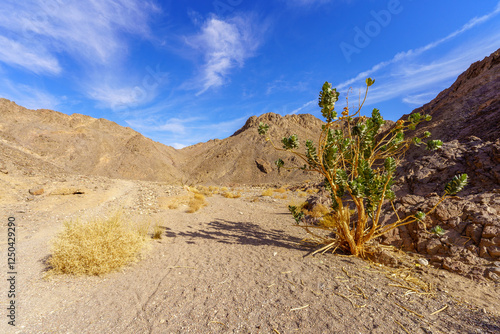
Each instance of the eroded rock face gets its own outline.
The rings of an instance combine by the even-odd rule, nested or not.
[[[468,174],[469,182],[465,189],[456,196],[449,198],[440,204],[424,221],[407,225],[391,231],[380,238],[383,243],[393,245],[406,251],[417,252],[427,257],[431,264],[468,276],[478,278],[490,278],[497,274],[491,271],[491,263],[500,260],[500,50],[480,62],[472,64],[470,68],[460,76],[452,86],[438,95],[433,101],[414,111],[432,115],[433,121],[421,123],[421,127],[406,136],[420,135],[425,131],[431,131],[433,139],[441,139],[444,143],[442,149],[432,152],[416,146],[411,147],[397,169],[394,188],[398,199],[393,203],[398,216],[404,218],[420,210],[426,212],[434,207],[444,193],[445,184],[456,175],[464,173]],[[382,209],[381,224],[395,223],[396,215],[388,202]],[[440,226],[444,231],[443,236],[430,232],[435,226]],[[326,200],[310,198],[309,203],[327,203]],[[327,192],[320,192],[316,196],[328,196]]]
[[[444,186],[456,174],[467,173],[469,177],[469,184],[458,196],[447,199],[422,223],[404,226],[383,238],[383,242],[399,246],[408,251],[415,251],[428,256],[431,262],[451,271],[476,277],[481,276],[489,277],[490,273],[487,266],[491,260],[500,260],[500,93],[500,49],[480,62],[472,64],[468,70],[458,77],[457,81],[448,89],[440,93],[433,101],[414,111],[433,115],[433,120],[419,128],[409,136],[431,131],[434,138],[444,140],[443,148],[435,152],[429,152],[414,146],[408,151],[397,172],[397,183],[394,190],[400,198],[396,203],[398,214],[403,217],[414,213],[418,209],[426,211],[430,209],[444,192]],[[438,225],[445,230],[443,237],[430,233],[431,229]],[[394,221],[393,217],[387,221]]]

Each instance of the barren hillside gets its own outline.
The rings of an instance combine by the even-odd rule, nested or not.
[[[5,99],[0,99],[0,141],[1,147],[0,151],[5,167],[14,172],[18,169],[28,174],[41,172],[48,173],[63,171],[70,173],[142,180],[158,180],[173,182],[180,180],[180,173],[175,164],[177,153],[173,148],[153,141],[130,129],[104,119],[98,119],[78,114],[68,115],[47,109],[29,110]]]

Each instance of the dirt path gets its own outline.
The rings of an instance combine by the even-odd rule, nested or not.
[[[59,184],[46,182],[45,188],[78,187],[86,189],[85,193],[61,197],[46,194],[28,201],[12,203],[12,198],[25,193],[27,185],[10,180],[11,194],[7,202],[2,202],[2,212],[15,216],[19,223],[17,307],[16,328],[8,327],[3,314],[0,331],[5,333],[373,333],[498,333],[500,329],[500,290],[498,285],[473,282],[465,278],[432,268],[397,270],[373,265],[355,258],[330,255],[306,256],[309,251],[298,244],[305,234],[293,225],[286,208],[292,194],[286,200],[261,197],[262,189],[244,189],[242,198],[230,199],[217,195],[208,198],[209,205],[194,214],[186,213],[183,206],[176,210],[165,210],[158,205],[158,197],[175,195],[183,189],[157,183],[89,178],[69,178]],[[106,214],[121,207],[134,219],[150,219],[164,227],[163,239],[154,242],[143,260],[119,272],[100,277],[80,277],[60,276],[48,280],[43,278],[45,267],[43,261],[50,253],[48,242],[60,229],[65,219],[81,217],[85,219]],[[409,276],[435,286],[428,293],[409,283]],[[4,236],[6,217],[2,215],[2,232]],[[2,291],[6,291],[8,286],[3,282]],[[7,271],[2,263],[2,274]]]

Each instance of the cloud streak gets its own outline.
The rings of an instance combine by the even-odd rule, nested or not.
[[[106,64],[113,61],[127,49],[122,34],[131,34],[145,37],[149,36],[148,19],[152,13],[158,11],[157,7],[148,1],[126,0],[78,1],[48,0],[27,0],[22,2],[9,0],[4,0],[0,9],[0,35],[4,35],[0,42],[3,47],[7,44],[13,47],[2,52],[0,60],[6,63],[22,66],[28,70],[38,73],[42,70],[53,73],[61,73],[60,63],[56,60],[63,54],[67,54],[76,59],[86,62],[97,62],[101,64]],[[41,54],[38,58],[34,57],[34,52],[29,50],[37,50],[36,54]],[[20,61],[14,62],[14,56],[20,57]],[[29,65],[29,59],[34,60],[35,65]]]
[[[459,29],[458,29],[446,36],[436,41],[431,42],[424,46],[416,49],[411,49],[407,51],[398,53],[391,59],[387,61],[381,62],[375,65],[370,69],[362,72],[350,79],[335,86],[339,90],[344,90],[354,83],[358,83],[378,71],[388,66],[414,58],[432,49],[477,26],[488,21],[500,13],[500,2],[498,2],[494,10],[490,13],[479,17],[475,17],[470,20]]]
[[[201,69],[201,87],[196,95],[204,94],[208,89],[221,86],[228,81],[228,77],[232,69],[236,67],[242,67],[247,59],[254,56],[255,52],[261,43],[261,35],[266,25],[258,26],[251,16],[237,16],[224,20],[214,17],[209,18],[203,25],[200,32],[194,36],[186,39],[186,43],[203,54],[204,63]]]
[[[25,68],[37,74],[41,74],[45,73],[52,74],[59,74],[62,70],[57,58],[48,53],[43,49],[39,51],[35,52],[30,48],[23,44],[0,35],[0,62],[1,62],[11,65]]]

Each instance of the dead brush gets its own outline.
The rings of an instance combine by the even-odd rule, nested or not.
[[[100,275],[115,271],[132,262],[136,261],[147,242],[144,232],[148,230],[142,226],[132,226],[124,222],[120,214],[116,214],[108,218],[97,218],[88,222],[74,221],[64,222],[64,229],[52,242],[52,253],[47,262],[50,267],[49,274],[96,275]]]
[[[208,205],[205,196],[197,188],[185,186],[184,189],[187,190],[187,193],[181,195],[170,197],[162,197],[158,198],[160,208],[177,209],[182,206],[188,206],[186,212],[193,213]]]
[[[236,192],[225,191],[227,192],[223,192],[221,195],[226,198],[231,198],[235,199],[236,198],[240,198],[242,196],[241,192],[235,193]]]
[[[196,188],[200,194],[205,195],[203,196],[209,197],[213,196],[214,193],[216,193],[214,187],[208,187],[200,185],[198,186],[196,186]]]
[[[272,196],[274,194],[274,190],[273,188],[269,188],[267,189],[262,192],[262,196]]]
[[[196,193],[191,199],[188,203],[188,207],[187,212],[189,213],[193,213],[204,207],[208,205],[204,195],[199,193]]]

